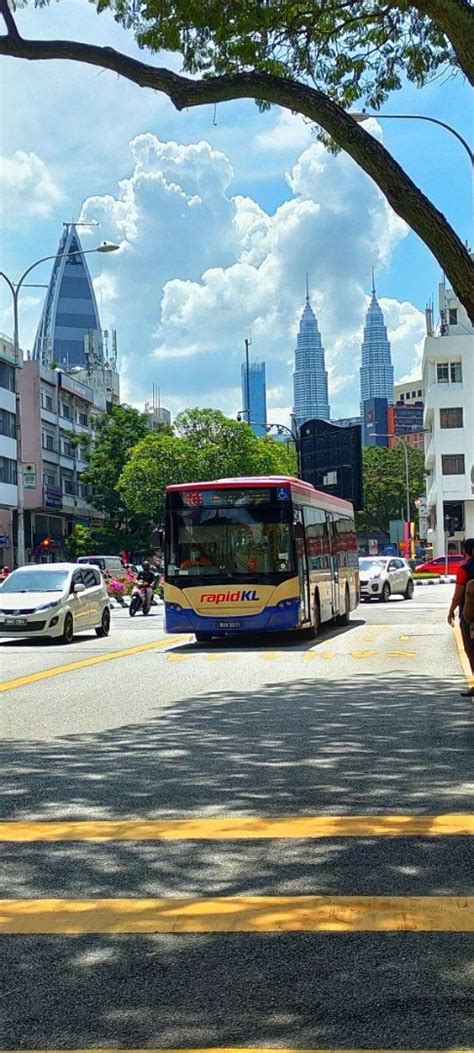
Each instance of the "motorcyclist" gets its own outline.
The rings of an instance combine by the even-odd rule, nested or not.
[[[138,573],[136,581],[139,586],[142,585],[146,586],[145,599],[146,609],[149,610],[151,606],[153,598],[153,588],[156,580],[156,576],[151,569],[150,563],[147,559],[142,562],[141,570]]]

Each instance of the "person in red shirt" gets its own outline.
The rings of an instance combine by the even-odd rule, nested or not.
[[[463,616],[465,593],[467,582],[474,579],[474,538],[467,538],[463,544],[463,551],[466,557],[457,572],[455,589],[448,614],[448,622],[452,627],[454,623],[456,610],[459,609],[460,627],[465,651],[471,666],[471,670],[474,675],[474,640],[471,636],[471,626]],[[460,692],[465,697],[474,697],[474,686],[466,692]]]

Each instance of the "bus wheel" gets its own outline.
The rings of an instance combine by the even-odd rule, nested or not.
[[[195,636],[197,643],[207,643],[211,642],[212,638],[212,634],[207,632],[195,632]]]
[[[309,636],[313,639],[317,637],[319,633],[321,625],[321,620],[319,602],[317,596],[315,596],[314,600],[312,616],[312,623],[311,627],[309,631]]]
[[[346,588],[345,597],[345,609],[344,613],[337,616],[335,620],[338,626],[345,626],[349,623],[350,613],[350,601],[349,592]]]

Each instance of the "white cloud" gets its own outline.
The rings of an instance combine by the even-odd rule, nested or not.
[[[45,163],[33,152],[28,153],[18,149],[11,158],[5,157],[0,158],[0,192],[2,224],[6,229],[23,229],[29,221],[47,218],[63,199],[63,193],[56,184]]]
[[[333,415],[355,413],[358,403],[358,368],[371,265],[380,276],[389,264],[395,248],[408,232],[404,223],[394,214],[379,191],[346,155],[331,156],[318,141],[309,142],[290,166],[286,177],[290,198],[270,213],[249,196],[230,194],[233,171],[227,156],[204,141],[184,145],[146,133],[135,137],[130,144],[133,169],[130,176],[120,181],[117,192],[86,199],[81,219],[100,221],[103,238],[120,242],[122,251],[104,263],[104,272],[97,284],[118,328],[119,352],[127,358],[127,390],[134,401],[148,397],[152,382],[160,384],[164,403],[176,409],[192,404],[216,405],[232,413],[240,408],[240,370],[244,337],[252,330],[252,355],[266,361],[270,419],[277,413],[284,424],[292,401],[291,368],[298,324],[304,300],[304,274],[308,271],[312,302],[319,321],[329,371]],[[418,361],[424,316],[411,303],[387,299],[382,301],[392,344],[396,376]],[[256,138],[255,157],[262,148],[261,136]],[[276,123],[289,129],[289,121],[280,117]]]

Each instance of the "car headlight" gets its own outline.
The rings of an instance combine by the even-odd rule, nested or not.
[[[54,600],[40,605],[34,610],[39,611],[43,611],[51,609],[56,607],[59,601],[58,600]]]

